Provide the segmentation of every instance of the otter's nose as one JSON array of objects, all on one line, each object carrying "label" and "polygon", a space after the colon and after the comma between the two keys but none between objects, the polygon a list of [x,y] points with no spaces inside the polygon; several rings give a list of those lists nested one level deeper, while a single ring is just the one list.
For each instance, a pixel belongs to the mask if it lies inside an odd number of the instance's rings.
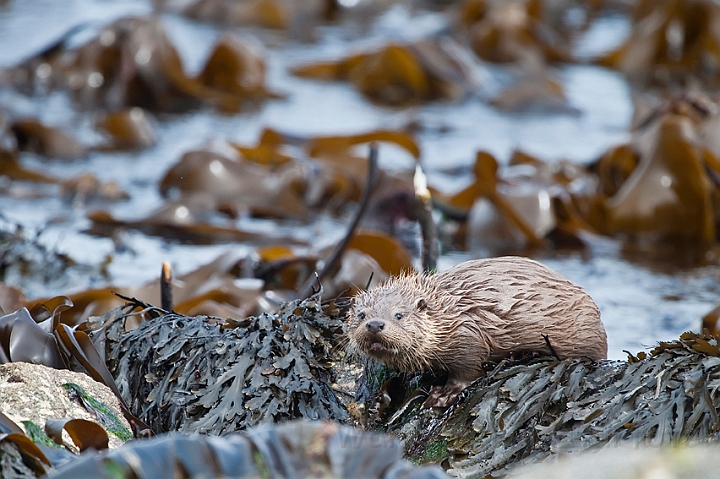
[{"label": "otter's nose", "polygon": [[374,320],[367,323],[366,324],[366,329],[371,332],[376,333],[377,333],[383,330],[385,325],[383,321]]}]

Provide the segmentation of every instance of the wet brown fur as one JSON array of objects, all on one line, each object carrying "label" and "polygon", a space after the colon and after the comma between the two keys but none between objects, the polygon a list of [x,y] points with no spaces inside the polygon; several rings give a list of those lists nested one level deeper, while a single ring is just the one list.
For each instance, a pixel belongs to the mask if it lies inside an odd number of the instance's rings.
[{"label": "wet brown fur", "polygon": [[[384,284],[357,296],[348,323],[349,345],[354,349],[383,362],[392,368],[403,371],[449,371],[449,384],[465,385],[484,374],[482,364],[489,360],[499,360],[517,351],[532,351],[557,354],[560,359],[586,357],[596,361],[607,357],[607,338],[596,304],[582,288],[540,263],[523,257],[502,257],[468,261],[436,275],[406,274],[392,278]],[[378,333],[371,333],[366,326],[368,321],[381,320],[385,327]],[[387,349],[376,346],[371,350],[373,343],[379,343]],[[399,321],[394,316],[399,313],[403,316]],[[554,350],[549,349],[544,334]],[[358,316],[365,313],[364,321]]]}]

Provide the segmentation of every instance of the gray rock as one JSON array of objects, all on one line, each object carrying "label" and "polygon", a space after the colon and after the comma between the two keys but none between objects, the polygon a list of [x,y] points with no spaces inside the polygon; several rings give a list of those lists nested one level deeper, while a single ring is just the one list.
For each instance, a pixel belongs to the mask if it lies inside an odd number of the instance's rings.
[{"label": "gray rock", "polygon": [[626,479],[630,478],[683,479],[717,479],[720,468],[720,445],[714,444],[695,445],[691,446],[681,444],[674,447],[646,447],[634,448],[627,445],[620,447],[608,447],[596,452],[589,451],[582,453],[564,456],[539,464],[522,468],[509,476],[513,479]]},{"label": "gray rock", "polygon": [[[72,393],[62,385],[73,384],[79,386],[91,397],[108,406],[129,434],[131,428],[122,414],[119,402],[113,393],[104,385],[95,381],[86,374],[50,368],[45,366],[19,362],[0,364],[0,411],[22,428],[29,435],[28,427],[23,421],[30,421],[43,429],[47,420],[68,418],[88,420],[103,425],[97,418],[81,405],[80,401],[71,399]],[[110,431],[111,427],[105,427],[110,439],[109,444],[111,448],[120,446],[125,442]],[[64,434],[67,444],[73,449],[73,441]]]}]

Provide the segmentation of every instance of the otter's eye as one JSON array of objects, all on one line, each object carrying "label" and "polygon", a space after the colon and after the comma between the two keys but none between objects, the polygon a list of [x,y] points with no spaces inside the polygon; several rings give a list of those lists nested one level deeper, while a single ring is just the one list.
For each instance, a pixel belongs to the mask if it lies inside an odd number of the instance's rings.
[{"label": "otter's eye", "polygon": [[401,320],[403,316],[401,313],[396,313],[395,315],[395,319],[397,320]]},{"label": "otter's eye", "polygon": [[363,312],[362,312],[358,314],[358,318],[361,320],[365,320],[366,318],[366,314]]}]

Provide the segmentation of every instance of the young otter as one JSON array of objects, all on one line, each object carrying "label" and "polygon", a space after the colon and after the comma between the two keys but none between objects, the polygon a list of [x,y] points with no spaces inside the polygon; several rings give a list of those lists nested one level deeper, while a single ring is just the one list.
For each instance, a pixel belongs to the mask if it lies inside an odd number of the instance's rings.
[{"label": "young otter", "polygon": [[528,351],[558,354],[560,359],[586,357],[596,361],[607,357],[607,339],[597,306],[583,289],[541,263],[522,257],[502,257],[468,261],[436,275],[408,274],[392,278],[383,285],[357,295],[349,318],[348,331],[350,347],[401,371],[448,371],[447,385],[434,387],[424,405],[444,407],[453,403],[458,393],[473,381],[484,374],[482,362],[501,359],[515,352]]}]

